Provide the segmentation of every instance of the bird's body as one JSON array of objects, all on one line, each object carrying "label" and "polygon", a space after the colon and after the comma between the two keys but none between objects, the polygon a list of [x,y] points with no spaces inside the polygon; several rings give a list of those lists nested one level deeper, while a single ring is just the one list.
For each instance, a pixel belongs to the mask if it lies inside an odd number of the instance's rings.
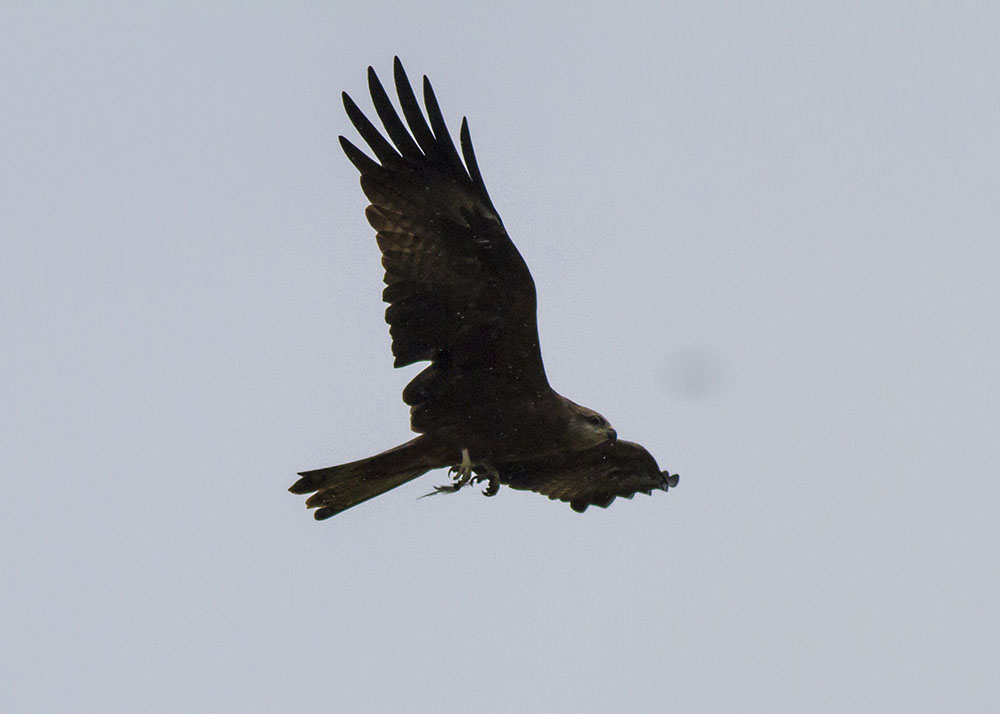
[{"label": "bird's body", "polygon": [[[366,212],[382,254],[386,287],[383,293],[396,367],[427,361],[431,363],[404,388],[403,400],[411,409],[411,428],[421,436],[368,459],[300,474],[302,478],[290,489],[294,493],[314,493],[307,501],[318,519],[326,518],[436,468],[459,470],[458,485],[489,478],[491,494],[501,482],[569,500],[578,511],[590,503],[605,505],[616,496],[667,488],[671,480],[642,447],[631,443],[615,449],[616,432],[603,416],[556,393],[547,382],[538,342],[535,286],[527,267],[507,233],[485,188],[472,147],[467,122],[462,120],[460,156],[450,137],[429,82],[424,78],[425,119],[399,60],[394,65],[395,83],[405,122],[400,118],[371,67],[368,87],[390,143],[345,93],[344,102],[348,115],[377,158],[378,163],[341,136],[344,152],[361,173],[361,186],[371,202]],[[548,482],[558,483],[558,492],[545,490]]]}]

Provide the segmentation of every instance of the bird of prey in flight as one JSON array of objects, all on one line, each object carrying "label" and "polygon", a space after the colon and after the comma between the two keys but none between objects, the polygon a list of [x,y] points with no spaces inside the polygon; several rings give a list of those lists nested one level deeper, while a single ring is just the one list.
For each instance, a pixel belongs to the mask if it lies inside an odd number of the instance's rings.
[{"label": "bird of prey in flight", "polygon": [[614,499],[676,486],[678,477],[660,470],[654,458],[640,445],[620,439],[603,415],[561,396],[550,387],[543,366],[537,330],[535,285],[527,266],[511,240],[486,190],[473,150],[467,120],[462,120],[459,152],[454,145],[428,79],[423,80],[424,115],[398,57],[394,61],[394,79],[402,115],[398,114],[372,67],[367,70],[370,93],[385,136],[345,93],[343,99],[347,115],[374,156],[374,160],[341,135],[342,149],[360,173],[361,188],[371,203],[365,213],[375,231],[385,273],[383,294],[396,368],[423,361],[431,363],[404,388],[402,399],[410,407],[411,427],[418,437],[367,459],[306,472],[289,490],[296,494],[311,494],[306,503],[321,521],[433,470],[448,467],[454,479],[437,492],[457,491],[466,484],[484,482],[486,495],[494,495],[501,485],[538,492],[569,503],[575,511],[608,506]]}]

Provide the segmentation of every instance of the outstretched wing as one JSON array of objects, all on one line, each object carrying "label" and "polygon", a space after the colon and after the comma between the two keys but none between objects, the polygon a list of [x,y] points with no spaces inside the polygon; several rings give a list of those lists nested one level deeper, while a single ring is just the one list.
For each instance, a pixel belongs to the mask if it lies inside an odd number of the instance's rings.
[{"label": "outstretched wing", "polygon": [[654,458],[640,444],[619,440],[575,452],[565,452],[526,462],[505,465],[500,471],[501,482],[515,489],[529,490],[569,503],[575,511],[583,512],[591,505],[606,508],[618,497],[630,498],[636,493],[650,494],[655,490],[665,491],[677,485],[680,476],[660,470]]},{"label": "outstretched wing", "polygon": [[485,188],[472,147],[467,121],[463,119],[460,137],[461,157],[452,141],[428,79],[423,80],[426,120],[398,57],[394,63],[394,80],[405,124],[396,111],[372,67],[367,72],[373,104],[388,137],[388,141],[345,92],[343,98],[347,114],[378,161],[372,159],[343,137],[339,137],[346,155],[361,173],[362,189],[371,202],[365,214],[375,229],[385,271],[384,298],[396,367],[430,360],[431,364],[404,389],[403,400],[411,406],[411,427],[421,433],[447,426],[487,395],[497,398],[536,398],[548,388],[538,343],[535,287],[527,266],[507,234]]}]

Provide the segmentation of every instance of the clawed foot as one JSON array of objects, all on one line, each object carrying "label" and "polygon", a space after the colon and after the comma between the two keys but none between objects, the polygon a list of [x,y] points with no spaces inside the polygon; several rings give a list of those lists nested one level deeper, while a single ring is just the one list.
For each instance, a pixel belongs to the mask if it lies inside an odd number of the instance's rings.
[{"label": "clawed foot", "polygon": [[493,471],[483,476],[477,476],[475,480],[478,482],[486,480],[487,484],[482,492],[484,496],[490,497],[494,496],[499,492],[500,486],[499,475],[494,471]]},{"label": "clawed foot", "polygon": [[444,486],[435,487],[438,491],[455,492],[470,483],[474,476],[473,465],[469,454],[468,449],[462,448],[462,461],[457,465],[449,468],[449,476],[453,476],[452,484]]},{"label": "clawed foot", "polygon": [[486,482],[486,486],[482,493],[489,497],[495,496],[499,491],[500,486],[499,475],[493,467],[485,463],[473,464],[468,449],[462,448],[462,460],[460,464],[449,468],[449,475],[453,475],[452,483],[440,486],[435,486],[435,491],[427,495],[434,495],[440,493],[453,493],[470,484]]}]

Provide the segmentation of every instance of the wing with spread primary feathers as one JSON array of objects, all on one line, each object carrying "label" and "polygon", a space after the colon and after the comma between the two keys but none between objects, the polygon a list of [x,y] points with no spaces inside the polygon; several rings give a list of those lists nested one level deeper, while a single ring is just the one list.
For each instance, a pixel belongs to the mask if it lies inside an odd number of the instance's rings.
[{"label": "wing with spread primary feathers", "polygon": [[401,64],[396,57],[393,74],[402,112],[401,119],[372,68],[368,72],[369,90],[388,139],[368,119],[345,92],[343,99],[348,116],[378,161],[372,159],[343,137],[339,137],[346,155],[361,173],[362,188],[371,203],[365,214],[375,229],[385,271],[383,299],[390,305],[386,310],[396,367],[423,361],[432,363],[405,388],[402,399],[411,406],[411,426],[417,433],[438,429],[488,395],[494,398],[534,399],[549,389],[538,344],[535,287],[528,268],[507,234],[485,188],[472,147],[467,121],[463,119],[460,136],[461,156],[452,141],[429,81],[424,77],[423,94],[427,114],[425,118]]},{"label": "wing with spread primary feathers", "polygon": [[591,505],[606,508],[618,497],[630,498],[637,493],[651,494],[655,490],[665,491],[677,485],[679,477],[660,470],[654,458],[640,444],[619,440],[576,452],[566,452],[531,461],[505,465],[500,472],[501,482],[515,489],[528,490],[547,495],[551,498],[569,502],[574,511],[583,512]]}]

